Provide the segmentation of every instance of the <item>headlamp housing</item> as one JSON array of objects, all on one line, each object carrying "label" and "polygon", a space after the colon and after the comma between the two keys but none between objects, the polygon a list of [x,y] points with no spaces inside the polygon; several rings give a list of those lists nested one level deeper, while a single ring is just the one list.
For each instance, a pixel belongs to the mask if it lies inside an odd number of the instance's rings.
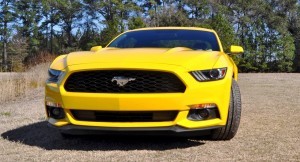
[{"label": "headlamp housing", "polygon": [[49,77],[48,77],[47,81],[50,82],[57,83],[61,77],[63,73],[63,71],[51,69],[49,69],[48,72]]},{"label": "headlamp housing", "polygon": [[193,71],[189,73],[196,79],[196,80],[201,82],[206,81],[211,81],[220,80],[224,78],[226,74],[227,70],[226,66],[225,68],[217,68],[209,70],[203,70]]}]

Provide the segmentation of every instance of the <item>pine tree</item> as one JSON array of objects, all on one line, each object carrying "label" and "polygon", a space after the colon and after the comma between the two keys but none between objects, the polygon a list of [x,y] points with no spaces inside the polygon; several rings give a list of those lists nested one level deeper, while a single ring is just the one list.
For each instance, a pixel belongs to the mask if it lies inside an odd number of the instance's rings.
[{"label": "pine tree", "polygon": [[0,12],[0,35],[2,39],[2,67],[3,71],[8,71],[8,58],[7,49],[8,37],[9,39],[11,29],[10,29],[9,25],[12,25],[9,23],[12,23],[14,19],[14,5],[15,1],[13,0],[3,0],[0,4],[2,6]]},{"label": "pine tree", "polygon": [[21,1],[16,1],[15,5],[16,9],[17,19],[20,23],[17,27],[18,30],[24,38],[26,38],[29,42],[28,52],[29,56],[34,55],[38,52],[40,43],[40,40],[38,39],[39,31],[39,27],[38,25],[42,18],[41,11],[41,2],[38,0],[23,0]]},{"label": "pine tree", "polygon": [[60,19],[60,20],[62,23],[62,25],[61,26],[66,35],[67,40],[64,44],[65,48],[69,47],[71,51],[73,49],[71,48],[76,46],[75,45],[73,41],[72,32],[73,28],[78,27],[80,23],[79,23],[82,17],[82,9],[83,5],[80,0],[62,0],[58,1],[58,6],[57,6]]}]

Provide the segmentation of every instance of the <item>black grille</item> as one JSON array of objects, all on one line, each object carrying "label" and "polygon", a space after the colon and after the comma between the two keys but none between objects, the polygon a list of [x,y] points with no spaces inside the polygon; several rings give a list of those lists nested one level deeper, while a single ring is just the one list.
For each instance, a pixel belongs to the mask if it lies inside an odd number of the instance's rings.
[{"label": "black grille", "polygon": [[[70,75],[66,82],[64,86],[66,91],[73,92],[78,92],[101,93],[179,93],[177,92],[183,93],[186,88],[179,78],[174,75],[174,74],[166,72],[153,71],[125,70],[107,70],[103,71],[89,71],[77,72]],[[123,79],[123,85],[121,82]]]},{"label": "black grille", "polygon": [[71,110],[71,111],[73,115],[76,120],[85,121],[109,122],[154,122],[169,121],[174,121],[178,113],[178,111],[164,111],[144,112],[130,112],[132,111],[126,112],[120,112],[104,111],[100,111],[80,110]]}]

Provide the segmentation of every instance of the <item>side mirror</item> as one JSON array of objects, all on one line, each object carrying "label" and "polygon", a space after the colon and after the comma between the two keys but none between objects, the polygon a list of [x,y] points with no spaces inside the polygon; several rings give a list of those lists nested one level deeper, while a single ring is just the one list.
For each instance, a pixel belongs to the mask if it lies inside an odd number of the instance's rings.
[{"label": "side mirror", "polygon": [[101,49],[102,49],[102,46],[95,46],[91,48],[90,51],[95,52],[96,52]]},{"label": "side mirror", "polygon": [[244,51],[243,47],[239,46],[235,46],[233,44],[230,48],[230,54],[239,54],[244,53]]}]

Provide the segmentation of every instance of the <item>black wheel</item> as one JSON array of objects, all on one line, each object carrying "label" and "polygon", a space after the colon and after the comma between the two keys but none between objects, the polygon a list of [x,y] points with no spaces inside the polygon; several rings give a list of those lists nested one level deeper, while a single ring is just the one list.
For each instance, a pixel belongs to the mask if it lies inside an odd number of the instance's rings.
[{"label": "black wheel", "polygon": [[239,126],[241,115],[241,96],[240,92],[239,87],[236,81],[233,79],[232,83],[231,92],[229,109],[228,114],[227,123],[224,127],[213,130],[211,135],[211,139],[216,140],[229,140],[233,138],[237,132]]}]

